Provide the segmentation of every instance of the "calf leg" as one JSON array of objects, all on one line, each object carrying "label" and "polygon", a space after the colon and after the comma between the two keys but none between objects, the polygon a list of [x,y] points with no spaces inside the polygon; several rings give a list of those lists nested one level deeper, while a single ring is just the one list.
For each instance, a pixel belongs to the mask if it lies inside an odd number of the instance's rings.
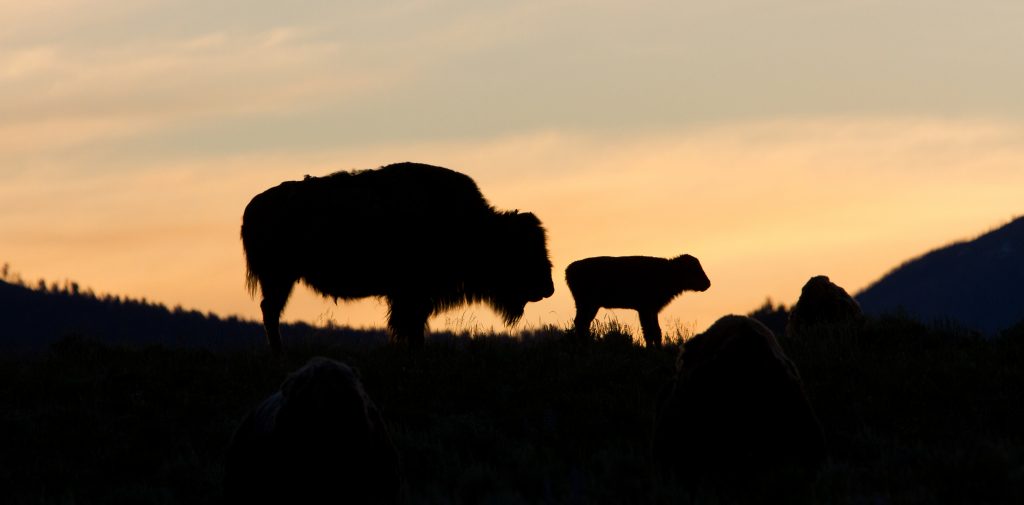
[{"label": "calf leg", "polygon": [[263,297],[260,306],[262,310],[263,320],[269,346],[274,354],[280,354],[282,350],[280,332],[280,316],[289,297],[295,280],[265,280],[261,279],[260,284]]},{"label": "calf leg", "polygon": [[645,341],[647,347],[660,347],[662,343],[662,334],[658,318],[658,311],[654,310],[638,310],[641,326]]},{"label": "calf leg", "polygon": [[422,348],[424,344],[424,334],[426,330],[429,317],[433,311],[427,299],[399,297],[390,297],[389,302],[389,312],[388,319],[389,337],[392,342],[407,342],[410,347],[415,349]]},{"label": "calf leg", "polygon": [[590,326],[598,311],[598,306],[581,305],[577,304],[576,315],[574,321],[574,327],[576,338],[579,342],[586,342],[591,340]]}]

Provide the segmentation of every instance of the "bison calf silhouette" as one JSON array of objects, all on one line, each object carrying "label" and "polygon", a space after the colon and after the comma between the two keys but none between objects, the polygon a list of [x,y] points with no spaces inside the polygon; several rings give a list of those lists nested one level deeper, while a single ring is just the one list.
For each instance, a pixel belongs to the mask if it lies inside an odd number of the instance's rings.
[{"label": "bison calf silhouette", "polygon": [[641,256],[587,258],[571,263],[566,270],[566,281],[576,303],[575,330],[578,339],[589,339],[591,323],[600,308],[618,308],[637,310],[647,346],[661,346],[662,334],[657,314],[676,297],[684,291],[706,291],[711,285],[697,258],[685,254],[671,259]]},{"label": "bison calf silhouette", "polygon": [[552,295],[553,286],[545,232],[536,215],[514,211],[497,211],[488,203],[471,177],[445,168],[415,163],[399,163],[372,170],[334,173],[328,176],[285,182],[254,197],[244,211],[241,235],[248,268],[248,286],[252,294],[262,290],[261,307],[269,345],[276,352],[280,351],[279,319],[295,282],[302,281],[318,293],[337,299],[353,299],[376,296],[385,298],[389,306],[388,327],[392,339],[422,346],[427,320],[432,314],[466,303],[485,302],[512,325],[522,316],[526,304]]},{"label": "bison calf silhouette", "polygon": [[403,479],[398,455],[376,406],[369,398],[355,372],[345,364],[318,356],[289,376],[277,392],[270,396],[246,416],[234,435],[227,451],[225,465],[225,493],[228,503],[244,505],[299,503],[395,503],[401,500]]}]

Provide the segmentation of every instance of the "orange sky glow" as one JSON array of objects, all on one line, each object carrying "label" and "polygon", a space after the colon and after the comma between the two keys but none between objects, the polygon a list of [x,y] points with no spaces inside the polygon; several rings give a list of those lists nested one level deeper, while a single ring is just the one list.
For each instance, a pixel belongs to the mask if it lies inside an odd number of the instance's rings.
[{"label": "orange sky glow", "polygon": [[[643,254],[668,257],[687,252],[700,258],[713,284],[709,292],[684,294],[661,314],[663,327],[699,332],[723,314],[748,312],[768,298],[792,304],[808,277],[824,273],[852,292],[861,289],[904,260],[951,241],[971,237],[1012,218],[1021,209],[1018,188],[1024,187],[1024,132],[1005,125],[916,120],[836,120],[779,122],[727,126],[640,138],[600,138],[550,132],[464,144],[436,143],[264,157],[236,157],[152,168],[134,175],[116,174],[64,181],[33,173],[11,179],[0,191],[5,210],[0,217],[0,231],[5,238],[4,258],[28,278],[72,279],[102,292],[120,293],[220,314],[258,318],[258,305],[243,289],[244,266],[238,233],[241,211],[251,196],[283,180],[410,159],[447,166],[472,175],[495,207],[535,211],[547,228],[557,288],[554,297],[528,306],[523,325],[570,324],[574,307],[562,277],[569,262],[586,256]],[[302,288],[297,291],[285,312],[286,319],[359,326],[381,326],[386,308],[377,300],[333,304]],[[435,316],[431,327],[485,330],[502,326],[486,307],[472,307]],[[601,313],[635,327],[637,317],[627,310]]]},{"label": "orange sky glow", "polygon": [[[767,299],[793,304],[807,278],[822,273],[854,293],[900,263],[955,240],[969,239],[1024,213],[1020,192],[1024,182],[1024,66],[1018,65],[1024,4],[998,1],[827,2],[736,0],[721,2],[609,1],[471,2],[465,0],[340,3],[315,0],[287,7],[260,0],[239,2],[71,0],[29,3],[0,1],[0,258],[26,279],[71,280],[100,291],[229,315],[257,318],[259,303],[246,295],[239,228],[242,211],[252,196],[283,181],[410,160],[448,167],[470,175],[495,207],[536,213],[547,227],[557,292],[549,299],[528,305],[523,326],[569,325],[575,309],[563,279],[565,266],[579,258],[601,255],[695,255],[713,282],[708,292],[683,294],[660,315],[666,331],[698,332],[726,313],[748,313]],[[302,288],[295,292],[283,318],[363,327],[382,326],[386,307],[378,300],[333,304]],[[488,308],[472,307],[436,316],[432,328],[487,330],[501,325]],[[599,313],[633,326],[638,318],[627,310]]]}]

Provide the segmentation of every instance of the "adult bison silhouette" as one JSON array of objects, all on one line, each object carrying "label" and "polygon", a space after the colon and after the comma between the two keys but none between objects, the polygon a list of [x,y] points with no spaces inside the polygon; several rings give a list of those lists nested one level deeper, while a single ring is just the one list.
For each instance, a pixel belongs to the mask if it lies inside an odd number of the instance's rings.
[{"label": "adult bison silhouette", "polygon": [[415,163],[398,163],[371,170],[346,172],[285,182],[254,197],[244,211],[241,234],[248,269],[247,284],[251,294],[262,293],[261,307],[268,341],[273,351],[281,352],[279,319],[295,282],[302,281],[320,294],[337,299],[384,297],[389,305],[388,324],[390,339],[421,347],[427,322],[432,314],[467,303],[485,302],[512,325],[522,316],[526,303],[541,300],[554,292],[544,229],[535,214],[494,210],[470,177],[446,168]]}]

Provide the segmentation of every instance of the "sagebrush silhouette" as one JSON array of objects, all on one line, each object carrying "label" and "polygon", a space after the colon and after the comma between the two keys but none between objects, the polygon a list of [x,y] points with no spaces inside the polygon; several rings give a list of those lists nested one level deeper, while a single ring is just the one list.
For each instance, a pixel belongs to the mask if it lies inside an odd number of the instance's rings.
[{"label": "sagebrush silhouette", "polygon": [[261,305],[268,341],[273,350],[280,351],[279,318],[295,282],[301,280],[317,292],[336,299],[352,299],[376,296],[385,297],[389,305],[388,326],[393,339],[421,346],[429,315],[466,303],[486,302],[511,325],[522,316],[526,303],[538,301],[554,293],[544,227],[534,214],[496,210],[489,204],[470,177],[446,168],[414,163],[399,163],[372,170],[334,173],[328,176],[285,182],[254,197],[244,211],[241,234],[247,262],[249,292],[262,291]]},{"label": "sagebrush silhouette", "polygon": [[378,410],[368,396],[355,372],[343,363],[320,357],[313,359],[286,379],[280,389],[247,415],[236,432],[227,451],[225,465],[225,494],[229,503],[243,505],[266,503],[396,503],[401,499],[403,478],[398,455]]},{"label": "sagebrush silhouette", "polygon": [[591,323],[600,308],[620,308],[637,310],[647,346],[661,346],[662,336],[657,314],[676,297],[684,291],[706,291],[711,283],[696,257],[685,254],[671,259],[643,256],[609,257],[596,257],[577,260],[566,268],[566,281],[576,303],[575,330],[578,339],[589,339]]}]

